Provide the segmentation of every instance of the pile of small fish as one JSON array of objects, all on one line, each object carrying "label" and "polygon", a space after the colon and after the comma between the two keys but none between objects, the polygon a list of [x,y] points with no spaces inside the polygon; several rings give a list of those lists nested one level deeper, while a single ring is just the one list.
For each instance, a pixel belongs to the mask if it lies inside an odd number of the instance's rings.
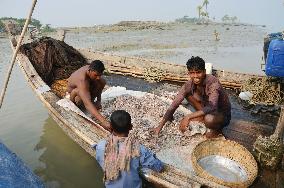
[{"label": "pile of small fish", "polygon": [[151,132],[151,128],[155,128],[159,123],[170,104],[170,103],[152,94],[147,94],[142,97],[136,97],[129,95],[123,95],[111,100],[105,101],[102,104],[103,109],[102,114],[107,117],[110,117],[111,113],[115,110],[124,110],[131,114],[132,119],[133,129],[130,134],[134,134],[138,138],[140,142],[153,151],[157,152],[164,149],[174,147],[178,145],[183,146],[189,144],[191,139],[192,138],[190,134],[182,134],[179,130],[179,123],[184,116],[186,112],[177,109],[174,115],[174,121],[166,123],[163,129],[158,136]]}]

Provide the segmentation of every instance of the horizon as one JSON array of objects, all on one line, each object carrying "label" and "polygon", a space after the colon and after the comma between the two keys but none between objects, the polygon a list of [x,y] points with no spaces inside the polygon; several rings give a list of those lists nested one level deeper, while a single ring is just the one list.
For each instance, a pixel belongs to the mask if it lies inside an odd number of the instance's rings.
[{"label": "horizon", "polygon": [[[97,25],[103,25],[114,24],[123,21],[154,21],[169,22],[187,15],[189,18],[198,17],[197,6],[202,4],[203,0],[180,0],[178,3],[171,0],[158,0],[152,1],[148,0],[140,1],[127,0],[121,1],[107,0],[103,1],[99,0],[83,0],[79,2],[74,0],[66,1],[60,1],[50,0],[48,1],[38,1],[32,17],[38,20],[43,24],[51,24],[52,27],[91,27]],[[275,0],[271,2],[264,0],[252,0],[248,1],[242,0],[219,0],[217,1],[209,1],[208,8],[209,15],[211,19],[214,17],[216,22],[221,22],[221,18],[225,15],[234,16],[238,17],[238,22],[256,25],[266,25],[267,30],[271,30],[280,31],[284,30],[284,23],[280,21],[284,18],[284,0]],[[32,0],[21,0],[20,2],[16,0],[0,0],[0,17],[26,18],[32,3]],[[273,10],[273,14],[271,14],[271,10]]]}]

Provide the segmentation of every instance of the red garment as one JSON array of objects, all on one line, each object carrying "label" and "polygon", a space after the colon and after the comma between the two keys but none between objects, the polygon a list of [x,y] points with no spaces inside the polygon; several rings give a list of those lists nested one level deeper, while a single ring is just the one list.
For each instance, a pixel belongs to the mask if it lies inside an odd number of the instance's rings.
[{"label": "red garment", "polygon": [[[220,112],[224,114],[225,118],[226,119],[230,120],[231,118],[231,105],[228,96],[222,86],[218,79],[215,76],[211,75],[206,75],[206,77],[203,82],[203,88],[202,95],[201,93],[202,98],[201,100],[204,106],[202,110],[205,114],[210,114],[216,112]],[[164,119],[168,120],[172,119],[172,117],[175,111],[184,99],[186,97],[191,96],[195,93],[197,88],[195,84],[190,80],[189,79],[182,87],[164,116]]]}]

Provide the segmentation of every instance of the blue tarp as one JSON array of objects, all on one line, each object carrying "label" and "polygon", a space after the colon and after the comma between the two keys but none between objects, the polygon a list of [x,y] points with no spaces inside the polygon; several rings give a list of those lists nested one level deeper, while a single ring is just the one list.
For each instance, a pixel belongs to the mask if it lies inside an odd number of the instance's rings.
[{"label": "blue tarp", "polygon": [[35,175],[16,155],[16,154],[12,153],[4,144],[0,143],[0,188],[42,188],[45,186],[44,185],[38,176]]}]

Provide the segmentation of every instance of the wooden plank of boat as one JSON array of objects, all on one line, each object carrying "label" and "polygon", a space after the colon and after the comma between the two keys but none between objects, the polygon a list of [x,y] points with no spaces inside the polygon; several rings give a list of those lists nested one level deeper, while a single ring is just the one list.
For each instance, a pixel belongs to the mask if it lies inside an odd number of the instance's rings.
[{"label": "wooden plank of boat", "polygon": [[[86,151],[91,155],[95,157],[95,150],[91,146],[96,143],[101,139],[106,137],[109,133],[105,130],[99,125],[93,123],[72,111],[68,111],[62,107],[56,104],[56,102],[61,99],[51,91],[49,87],[41,78],[38,74],[29,60],[26,56],[22,54],[18,54],[17,59],[20,66],[28,82],[36,94],[40,99],[43,104],[47,107],[51,116],[66,133],[68,135]],[[193,185],[206,185],[212,187],[225,187],[214,182],[210,182],[200,177],[194,176],[179,170],[172,166],[167,165],[166,170],[162,173],[156,173],[152,171],[148,171],[144,176],[148,181],[160,186],[165,187],[181,187]]]},{"label": "wooden plank of boat", "polygon": [[224,134],[228,139],[233,140],[244,145],[251,152],[253,148],[253,144],[258,136],[261,135],[267,136],[273,133],[273,128],[270,126],[259,124],[257,124],[250,122],[239,120],[237,120],[233,119],[228,126],[223,129]]},{"label": "wooden plank of boat", "polygon": [[[169,63],[171,62],[158,61],[136,57],[128,57],[110,54],[105,53],[101,52],[94,52],[90,50],[84,49],[79,49],[80,53],[88,59],[91,60],[96,58],[101,60],[107,63],[107,69],[112,73],[116,74],[134,76],[140,78],[145,78],[145,69],[150,67],[154,67],[163,71],[163,74],[160,81],[171,81],[179,83],[185,83],[188,79],[187,73],[185,65],[175,64]],[[226,88],[239,90],[242,84],[250,78],[256,77],[260,78],[264,76],[252,74],[239,73],[221,70],[213,70],[213,74],[218,77],[222,85]]]}]

